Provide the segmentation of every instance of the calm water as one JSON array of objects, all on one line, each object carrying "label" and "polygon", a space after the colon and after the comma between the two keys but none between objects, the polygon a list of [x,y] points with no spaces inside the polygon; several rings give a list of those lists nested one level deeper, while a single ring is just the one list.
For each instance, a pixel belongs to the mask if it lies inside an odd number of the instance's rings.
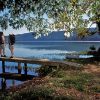
[{"label": "calm water", "polygon": [[[25,42],[27,43],[23,42],[26,44],[16,44],[15,47],[15,56],[18,57],[22,57],[37,58],[46,58],[52,60],[57,60],[55,59],[60,60],[61,60],[65,58],[65,54],[68,53],[77,52],[87,50],[89,50],[89,47],[93,45],[98,49],[99,45],[100,47],[100,42],[65,42],[63,41],[59,42],[61,41],[55,42],[52,41],[48,42],[43,42],[39,41],[41,42]],[[8,57],[10,53],[8,47],[6,50]]]},{"label": "calm water", "polygon": [[[89,50],[89,47],[93,45],[98,49],[100,46],[100,42],[71,42],[57,41],[53,42],[55,41],[44,42],[41,41],[37,42],[25,42],[23,43],[25,44],[21,44],[24,42],[18,42],[15,44],[15,54],[13,54],[17,57],[21,57],[36,58],[38,59],[43,58],[53,60],[62,60],[66,58],[66,54],[69,53],[70,53]],[[15,73],[17,72],[17,63],[10,63],[6,62],[6,72],[10,72]],[[5,82],[5,79],[0,78],[0,83],[1,81],[0,88],[1,88],[3,81],[4,83],[6,82],[7,87],[23,83],[21,81],[13,80],[6,80]],[[35,68],[37,68],[41,66],[39,65],[35,65],[29,64],[28,67],[28,74],[35,75],[37,76],[39,74],[35,72]],[[8,45],[6,45],[6,55],[9,57],[10,56],[10,52],[8,48]],[[22,66],[22,73],[24,73],[23,68]],[[2,72],[1,68],[0,70],[0,74]],[[1,66],[1,61],[0,63],[0,68]],[[23,64],[22,65],[23,67]]]}]

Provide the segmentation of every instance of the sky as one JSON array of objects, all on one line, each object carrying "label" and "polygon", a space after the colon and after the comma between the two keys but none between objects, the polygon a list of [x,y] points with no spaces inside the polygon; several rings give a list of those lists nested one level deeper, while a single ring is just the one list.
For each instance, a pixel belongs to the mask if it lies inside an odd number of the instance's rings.
[{"label": "sky", "polygon": [[[9,35],[11,33],[16,34],[14,35],[18,34],[29,33],[29,31],[24,27],[21,28],[16,30],[17,29],[14,29],[9,26],[7,30],[3,30],[5,36]],[[1,28],[0,31],[2,31]]]}]

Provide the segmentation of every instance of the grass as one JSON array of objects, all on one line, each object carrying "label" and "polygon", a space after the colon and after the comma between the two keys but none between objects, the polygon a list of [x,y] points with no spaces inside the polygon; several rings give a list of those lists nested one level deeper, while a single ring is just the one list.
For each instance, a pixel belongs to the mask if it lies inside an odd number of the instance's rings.
[{"label": "grass", "polygon": [[86,89],[88,84],[91,82],[92,82],[92,78],[93,76],[91,74],[83,73],[79,71],[73,71],[75,70],[71,71],[57,71],[51,74],[52,75],[49,75],[53,77],[52,81],[55,85],[56,86],[58,87],[59,86],[67,88],[75,88],[80,91],[84,91],[84,92],[88,90]]}]

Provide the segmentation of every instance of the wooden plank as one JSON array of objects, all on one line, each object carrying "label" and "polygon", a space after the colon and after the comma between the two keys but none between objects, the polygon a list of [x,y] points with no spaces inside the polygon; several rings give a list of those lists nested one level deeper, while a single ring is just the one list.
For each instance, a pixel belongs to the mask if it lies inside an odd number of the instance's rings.
[{"label": "wooden plank", "polygon": [[37,64],[45,65],[49,65],[52,66],[50,65],[56,66],[59,64],[55,61],[50,61],[46,59],[34,59],[20,58],[10,58],[12,59],[8,58],[0,58],[0,61],[4,60],[2,61],[13,62],[24,63]]},{"label": "wooden plank", "polygon": [[55,67],[60,66],[68,66],[66,65],[76,67],[80,67],[80,64],[71,62],[63,61],[51,61],[47,59],[35,59],[21,58],[9,58],[5,57],[7,58],[0,58],[0,62],[1,61],[13,62],[24,63],[37,64],[51,66],[57,66]]},{"label": "wooden plank", "polygon": [[14,79],[24,81],[28,79],[32,79],[32,78],[37,76],[32,75],[28,75],[15,73],[11,73],[5,72],[7,73],[0,73],[0,77],[7,79]]},{"label": "wooden plank", "polygon": [[50,61],[46,59],[33,59],[21,58],[9,58],[5,57],[7,58],[0,58],[0,61],[4,61],[13,62],[25,63],[36,64],[41,64],[48,63]]}]

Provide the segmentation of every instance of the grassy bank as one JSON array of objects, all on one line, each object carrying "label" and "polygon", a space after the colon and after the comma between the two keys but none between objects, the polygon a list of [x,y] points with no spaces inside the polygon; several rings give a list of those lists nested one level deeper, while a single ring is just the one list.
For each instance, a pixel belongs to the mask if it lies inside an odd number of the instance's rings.
[{"label": "grassy bank", "polygon": [[48,67],[40,67],[42,68],[38,71],[41,72],[42,77],[40,78],[34,78],[33,80],[25,82],[23,85],[18,85],[20,86],[13,87],[3,93],[1,91],[0,96],[0,100],[99,100],[100,98],[100,72],[100,67],[99,63],[97,64],[87,64],[87,63],[81,68],[75,69],[67,68],[63,67],[63,68],[56,69],[52,68],[52,69]]}]

